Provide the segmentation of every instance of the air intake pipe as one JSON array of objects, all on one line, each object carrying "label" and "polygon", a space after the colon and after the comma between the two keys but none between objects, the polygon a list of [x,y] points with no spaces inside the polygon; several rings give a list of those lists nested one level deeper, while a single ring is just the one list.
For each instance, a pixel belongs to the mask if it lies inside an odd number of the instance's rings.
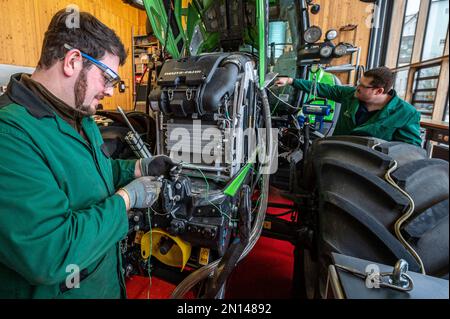
[{"label": "air intake pipe", "polygon": [[234,61],[230,60],[225,60],[220,67],[217,68],[213,76],[207,85],[204,86],[202,91],[200,104],[202,108],[203,113],[215,113],[224,102],[225,95],[231,96],[234,90],[235,86],[238,76],[239,72],[239,68],[238,64]]}]

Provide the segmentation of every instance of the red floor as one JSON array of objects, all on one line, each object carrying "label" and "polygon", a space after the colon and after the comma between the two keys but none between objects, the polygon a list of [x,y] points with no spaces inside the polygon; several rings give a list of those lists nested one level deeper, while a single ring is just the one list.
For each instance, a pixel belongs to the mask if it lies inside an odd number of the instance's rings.
[{"label": "red floor", "polygon": [[[240,262],[230,277],[228,281],[226,292],[226,299],[249,298],[268,299],[291,298],[291,285],[293,273],[293,247],[290,243],[261,236],[257,243],[250,253]],[[151,286],[149,285],[150,281],[147,277],[134,276],[127,281],[127,293],[129,299],[165,299],[169,298],[175,286],[153,276],[151,280]],[[280,197],[276,190],[271,189],[271,202],[286,203],[288,202]],[[283,212],[283,210],[270,208],[267,213],[276,213]],[[192,298],[193,294],[185,297]]]},{"label": "red floor", "polygon": [[273,299],[286,298],[291,298],[291,285],[293,270],[293,246],[285,242],[261,237],[254,248],[245,259],[242,260],[230,277],[228,283],[226,297],[227,299],[244,298]]}]

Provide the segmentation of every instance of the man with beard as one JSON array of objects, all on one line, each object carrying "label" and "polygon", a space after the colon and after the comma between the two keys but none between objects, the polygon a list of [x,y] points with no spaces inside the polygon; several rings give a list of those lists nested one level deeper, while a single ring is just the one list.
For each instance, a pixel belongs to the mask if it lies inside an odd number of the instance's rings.
[{"label": "man with beard", "polygon": [[6,92],[0,100],[0,298],[117,298],[126,297],[120,242],[128,232],[127,209],[150,207],[159,195],[161,184],[154,177],[167,174],[174,164],[168,157],[162,156],[140,160],[112,160],[108,155],[98,128],[91,117],[102,98],[113,95],[113,88],[119,82],[118,67],[124,64],[126,57],[124,46],[114,32],[89,13],[79,12],[79,27],[69,28],[66,23],[71,18],[68,12],[61,10],[52,19],[45,35],[40,60],[33,75],[17,74],[12,76]]},{"label": "man with beard", "polygon": [[[386,66],[366,71],[356,87],[338,86],[333,86],[317,83],[317,95],[341,103],[341,109],[333,135],[351,135],[370,136],[389,141],[399,141],[419,146],[421,145],[420,126],[420,113],[411,105],[398,97],[393,87],[394,81],[394,75]],[[312,81],[282,77],[274,83],[279,86],[291,85],[309,94],[313,85]]]}]

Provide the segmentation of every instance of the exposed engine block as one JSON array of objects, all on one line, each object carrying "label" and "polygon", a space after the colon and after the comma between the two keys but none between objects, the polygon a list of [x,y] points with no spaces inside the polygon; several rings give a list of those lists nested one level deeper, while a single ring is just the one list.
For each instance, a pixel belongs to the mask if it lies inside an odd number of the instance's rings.
[{"label": "exposed engine block", "polygon": [[[201,250],[209,249],[209,261],[224,255],[232,237],[236,235],[239,217],[239,204],[241,200],[240,187],[251,180],[251,173],[246,164],[255,151],[256,147],[253,134],[245,134],[248,128],[253,129],[257,127],[260,112],[256,97],[254,61],[246,54],[216,53],[192,57],[166,61],[161,69],[157,82],[158,86],[153,89],[149,97],[151,109],[157,114],[157,135],[156,142],[158,154],[165,154],[180,162],[179,168],[171,173],[171,178],[163,180],[162,196],[149,214],[137,211],[130,214],[130,231],[147,231],[146,222],[153,228],[164,233],[153,246],[153,255],[167,262],[169,252],[182,242],[190,253],[188,265],[198,267],[207,262],[201,258]],[[236,184],[236,177],[243,177],[241,181]]]}]

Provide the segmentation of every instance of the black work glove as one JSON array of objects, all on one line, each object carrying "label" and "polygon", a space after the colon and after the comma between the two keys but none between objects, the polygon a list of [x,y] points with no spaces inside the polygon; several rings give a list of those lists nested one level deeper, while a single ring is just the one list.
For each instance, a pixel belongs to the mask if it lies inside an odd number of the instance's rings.
[{"label": "black work glove", "polygon": [[162,175],[169,177],[170,170],[174,167],[178,165],[177,163],[173,162],[171,158],[165,155],[159,155],[151,158],[150,159],[146,158],[141,159],[141,170],[142,176],[154,176],[158,177]]}]

